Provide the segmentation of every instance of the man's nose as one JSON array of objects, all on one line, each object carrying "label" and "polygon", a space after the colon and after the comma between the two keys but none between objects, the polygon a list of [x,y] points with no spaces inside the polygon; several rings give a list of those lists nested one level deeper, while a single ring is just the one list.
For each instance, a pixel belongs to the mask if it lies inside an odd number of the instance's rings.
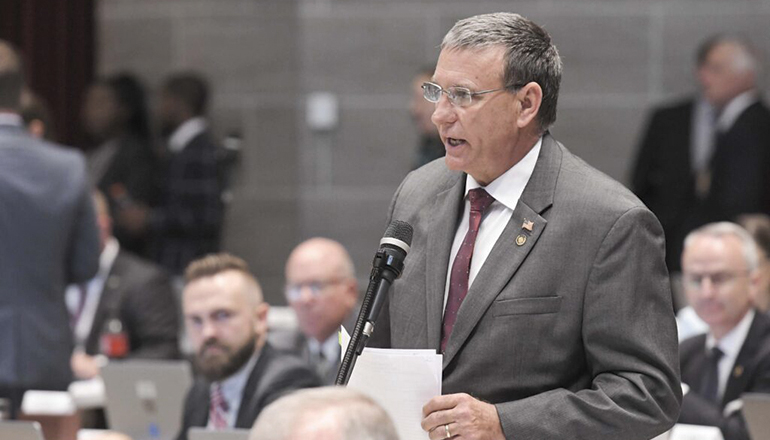
[{"label": "man's nose", "polygon": [[706,276],[708,277],[703,277],[700,284],[700,288],[701,296],[705,298],[714,298],[716,291],[716,286],[710,277]]},{"label": "man's nose", "polygon": [[217,332],[217,329],[212,320],[205,320],[201,326],[201,336],[204,341],[216,336]]},{"label": "man's nose", "polygon": [[442,93],[438,101],[435,105],[435,108],[431,117],[431,121],[438,127],[444,124],[451,123],[456,120],[456,110],[453,104],[449,100],[445,93]]}]

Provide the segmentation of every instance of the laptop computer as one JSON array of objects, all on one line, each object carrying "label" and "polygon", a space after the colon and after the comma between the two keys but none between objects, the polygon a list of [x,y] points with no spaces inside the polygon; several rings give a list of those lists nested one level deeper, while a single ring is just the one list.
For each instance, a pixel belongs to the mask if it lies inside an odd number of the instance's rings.
[{"label": "laptop computer", "polygon": [[101,370],[101,375],[104,382],[106,402],[105,411],[109,429],[128,434],[134,440],[173,440],[180,430],[184,399],[192,381],[191,367],[187,361],[163,361],[131,360],[129,361],[112,361]]},{"label": "laptop computer", "polygon": [[248,440],[250,430],[246,429],[215,430],[210,430],[205,428],[193,427],[188,430],[188,440]]},{"label": "laptop computer", "polygon": [[743,414],[746,421],[747,427],[752,440],[770,440],[770,394],[760,393],[744,393],[741,397],[743,404]]},{"label": "laptop computer", "polygon": [[40,424],[38,422],[18,421],[0,421],[0,439],[27,440],[44,440]]}]

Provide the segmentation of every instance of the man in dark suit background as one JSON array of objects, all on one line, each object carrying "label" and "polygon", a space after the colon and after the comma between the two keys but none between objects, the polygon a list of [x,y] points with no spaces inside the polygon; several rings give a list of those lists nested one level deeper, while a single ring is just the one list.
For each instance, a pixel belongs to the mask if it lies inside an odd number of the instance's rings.
[{"label": "man in dark suit background", "polygon": [[301,388],[319,386],[320,382],[313,372],[297,357],[279,352],[266,342],[268,305],[263,302],[261,288],[243,260],[227,254],[212,254],[191,263],[185,273],[186,283],[183,295],[183,308],[188,335],[195,351],[195,364],[201,377],[195,381],[186,398],[181,431],[178,438],[182,440],[187,438],[187,430],[191,427],[207,427],[213,429],[250,428],[261,410],[270,403],[288,392]]},{"label": "man in dark suit background", "polygon": [[682,259],[683,278],[686,296],[699,317],[709,325],[708,334],[693,337],[682,342],[680,353],[682,380],[690,390],[684,396],[679,422],[720,427],[726,440],[748,440],[749,436],[737,401],[744,392],[770,392],[770,317],[755,308],[755,302],[759,289],[758,255],[754,241],[744,229],[732,223],[722,222],[707,225],[693,231],[686,237]]},{"label": "man in dark suit background", "polygon": [[[100,233],[101,253],[99,271],[95,277],[85,283],[70,285],[66,292],[67,305],[71,315],[76,345],[71,361],[74,375],[81,379],[89,379],[98,375],[101,363],[105,361],[101,356],[107,357],[157,359],[174,359],[178,357],[179,311],[169,276],[159,267],[124,250],[112,233],[112,223],[107,199],[97,190],[93,195]],[[107,326],[116,319],[121,323],[121,331],[127,339],[128,349],[126,353],[116,353],[104,352],[99,340]]]},{"label": "man in dark suit background", "polygon": [[340,347],[338,337],[338,329],[344,324],[348,332],[352,333],[356,318],[358,290],[354,266],[347,251],[340,243],[326,238],[312,238],[298,245],[291,253],[286,264],[286,285],[285,294],[288,302],[296,314],[300,331],[294,339],[292,348],[315,369],[325,385],[334,385],[340,362]]},{"label": "man in dark suit background", "polygon": [[701,95],[654,111],[642,140],[632,172],[632,189],[658,217],[666,233],[667,263],[670,270],[678,272],[683,239],[690,230],[707,223],[730,220],[743,213],[770,213],[770,112],[761,100],[756,85],[758,62],[751,46],[745,41],[733,36],[715,36],[704,42],[697,53],[697,75]]},{"label": "man in dark suit background", "polygon": [[555,120],[562,65],[557,51],[545,29],[517,14],[499,13],[476,16],[457,22],[444,39],[433,79],[423,85],[425,98],[436,104],[432,118],[446,147],[446,156],[410,173],[394,195],[387,220],[403,220],[414,226],[414,236],[401,279],[395,281],[373,334],[373,345],[397,348],[439,349],[443,356],[442,396],[432,398],[423,408],[422,426],[432,439],[451,438],[536,440],[562,438],[647,440],[669,428],[677,418],[681,393],[677,359],[677,338],[663,251],[663,232],[653,214],[623,186],[585,164],[554,139],[547,130]]},{"label": "man in dark suit background", "polygon": [[175,275],[181,275],[188,263],[195,259],[218,250],[224,208],[221,197],[222,186],[217,159],[217,146],[212,137],[205,118],[209,94],[208,85],[198,74],[183,73],[170,76],[164,83],[160,92],[157,117],[162,134],[168,141],[159,185],[160,199],[157,205],[151,208],[139,203],[124,207],[119,214],[118,223],[137,233],[148,228],[151,236],[150,255],[161,265]]},{"label": "man in dark suit background", "polygon": [[24,391],[30,389],[65,390],[72,379],[69,361],[73,346],[64,294],[67,283],[84,281],[92,277],[98,268],[99,242],[94,213],[87,182],[85,160],[80,153],[36,139],[26,132],[18,112],[23,81],[21,59],[12,46],[0,39],[0,398],[10,398],[13,415],[18,408]]}]

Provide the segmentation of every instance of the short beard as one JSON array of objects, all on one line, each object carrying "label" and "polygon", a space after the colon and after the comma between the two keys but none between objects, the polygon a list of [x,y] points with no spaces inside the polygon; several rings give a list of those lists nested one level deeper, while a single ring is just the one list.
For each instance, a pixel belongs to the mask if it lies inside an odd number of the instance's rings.
[{"label": "short beard", "polygon": [[218,363],[205,360],[202,355],[203,351],[210,346],[218,346],[224,348],[215,341],[209,341],[203,344],[196,357],[196,364],[201,374],[210,382],[218,382],[234,374],[246,364],[255,352],[257,338],[256,333],[241,347],[231,354],[224,362]]}]

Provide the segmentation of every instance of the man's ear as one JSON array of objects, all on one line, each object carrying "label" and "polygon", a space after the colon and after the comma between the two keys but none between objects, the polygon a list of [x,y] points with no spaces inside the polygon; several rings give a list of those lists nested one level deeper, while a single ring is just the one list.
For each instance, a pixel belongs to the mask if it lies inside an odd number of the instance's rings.
[{"label": "man's ear", "polygon": [[269,304],[265,302],[262,302],[254,308],[255,321],[255,329],[259,335],[267,334],[268,328],[267,317],[269,309]]},{"label": "man's ear", "polygon": [[516,92],[518,105],[520,106],[520,111],[517,120],[517,125],[520,129],[528,126],[536,120],[542,101],[543,95],[542,88],[535,82],[529,82]]}]

